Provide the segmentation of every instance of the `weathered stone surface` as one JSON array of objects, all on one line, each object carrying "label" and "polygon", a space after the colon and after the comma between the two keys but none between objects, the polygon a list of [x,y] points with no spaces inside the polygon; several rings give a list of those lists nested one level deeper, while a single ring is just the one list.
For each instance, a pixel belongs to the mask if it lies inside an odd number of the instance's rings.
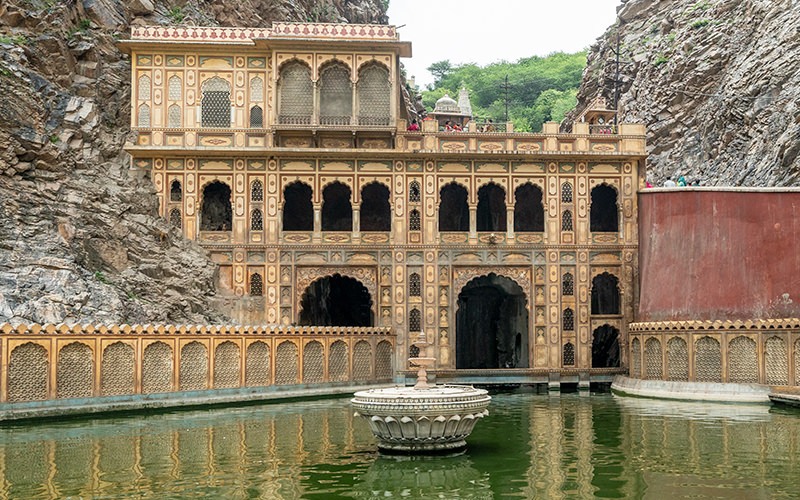
[{"label": "weathered stone surface", "polygon": [[[703,185],[736,186],[786,186],[796,184],[800,178],[800,100],[800,57],[800,9],[794,0],[732,0],[721,2],[689,0],[625,0],[619,9],[621,58],[620,99],[621,120],[646,123],[648,130],[649,167],[647,180],[659,186],[668,176],[699,180]],[[591,47],[576,108],[580,110],[595,96],[602,95],[613,103],[615,70],[613,49],[616,44],[617,28],[612,27]]]},{"label": "weathered stone surface", "polygon": [[[225,313],[212,305],[228,303],[215,295],[217,267],[202,248],[183,237],[158,215],[158,203],[147,172],[132,170],[122,147],[130,133],[130,61],[115,45],[116,39],[129,37],[129,22],[135,18],[151,24],[176,22],[167,4],[149,5],[151,0],[86,0],[75,2],[46,2],[39,0],[7,0],[0,5],[0,33],[21,37],[0,46],[0,248],[0,322],[76,323],[228,323]],[[385,11],[381,0],[212,0],[187,3],[181,10],[184,25],[216,25],[269,26],[273,20],[386,23]]]}]

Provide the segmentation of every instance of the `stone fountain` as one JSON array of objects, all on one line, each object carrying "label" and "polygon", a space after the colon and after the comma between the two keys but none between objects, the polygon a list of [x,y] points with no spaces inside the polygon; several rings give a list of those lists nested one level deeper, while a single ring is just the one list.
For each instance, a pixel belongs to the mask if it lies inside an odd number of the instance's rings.
[{"label": "stone fountain", "polygon": [[466,446],[465,438],[471,433],[478,420],[489,414],[487,408],[491,400],[486,390],[460,385],[428,385],[426,368],[435,362],[435,358],[426,356],[430,346],[422,333],[421,340],[413,344],[420,349],[419,357],[408,358],[411,363],[419,367],[417,382],[414,387],[396,387],[356,392],[351,401],[356,410],[356,416],[361,416],[367,420],[373,433],[379,440],[378,446],[381,451],[408,453],[433,453],[459,450]]}]

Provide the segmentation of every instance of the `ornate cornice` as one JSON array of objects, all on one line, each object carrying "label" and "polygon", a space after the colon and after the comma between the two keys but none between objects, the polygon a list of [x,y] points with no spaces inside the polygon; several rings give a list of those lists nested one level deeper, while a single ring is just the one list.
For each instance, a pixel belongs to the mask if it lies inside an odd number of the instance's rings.
[{"label": "ornate cornice", "polygon": [[287,327],[276,325],[122,325],[101,325],[33,324],[26,324],[22,323],[15,326],[7,323],[0,325],[0,335],[40,335],[44,336],[59,335],[149,335],[211,335],[280,335],[293,336],[316,335],[370,335],[391,336],[395,335],[390,328],[370,327],[343,327],[301,326]]},{"label": "ornate cornice", "polygon": [[725,331],[750,330],[795,329],[800,329],[800,318],[782,318],[778,319],[764,319],[725,321],[718,320],[696,321],[695,320],[683,321],[639,322],[631,323],[628,329],[629,333],[651,333],[661,331],[695,331],[702,330]]}]

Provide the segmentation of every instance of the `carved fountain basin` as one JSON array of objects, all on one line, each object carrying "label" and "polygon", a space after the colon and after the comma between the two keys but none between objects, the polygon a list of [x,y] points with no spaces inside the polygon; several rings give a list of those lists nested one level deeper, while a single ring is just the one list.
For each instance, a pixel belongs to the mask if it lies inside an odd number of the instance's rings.
[{"label": "carved fountain basin", "polygon": [[378,449],[385,451],[411,453],[444,452],[461,449],[466,446],[465,438],[471,433],[478,420],[489,414],[487,408],[491,400],[486,390],[460,385],[442,385],[423,388],[397,387],[356,392],[351,402],[359,415],[367,420],[373,433],[379,440]]}]

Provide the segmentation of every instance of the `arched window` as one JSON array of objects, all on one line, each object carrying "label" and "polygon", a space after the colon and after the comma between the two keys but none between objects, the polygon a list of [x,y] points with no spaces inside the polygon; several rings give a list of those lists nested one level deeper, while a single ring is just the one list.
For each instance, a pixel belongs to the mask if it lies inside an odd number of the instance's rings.
[{"label": "arched window", "polygon": [[591,310],[592,314],[603,315],[615,315],[620,313],[620,297],[619,282],[617,277],[609,273],[605,272],[595,277],[592,282],[591,299]]},{"label": "arched window", "polygon": [[150,127],[151,122],[150,113],[150,107],[146,104],[142,104],[139,108],[137,125],[141,128],[145,128]]},{"label": "arched window", "polygon": [[562,218],[561,231],[573,231],[573,223],[572,214],[570,210],[565,210],[562,214]]},{"label": "arched window", "polygon": [[214,181],[203,189],[203,200],[201,214],[201,225],[200,229],[203,231],[230,231],[232,226],[231,188],[223,183],[218,181]]},{"label": "arched window", "polygon": [[466,189],[462,186],[456,183],[449,183],[442,188],[440,192],[439,219],[439,232],[454,231],[469,231],[469,209],[467,201],[468,194]]},{"label": "arched window", "polygon": [[352,208],[350,199],[351,195],[351,189],[346,185],[339,182],[335,182],[325,187],[323,191],[322,222],[322,231],[344,231],[348,232],[352,231]]},{"label": "arched window", "polygon": [[507,227],[507,219],[505,199],[506,195],[505,190],[497,184],[490,183],[481,187],[478,192],[477,219],[477,231],[506,231]]},{"label": "arched window", "polygon": [[182,85],[181,78],[175,74],[174,76],[170,77],[168,81],[168,100],[173,101],[182,101]]},{"label": "arched window", "polygon": [[231,91],[230,84],[221,78],[215,77],[205,81],[202,85],[201,118],[201,123],[202,127],[207,127],[228,128],[231,124]]},{"label": "arched window", "polygon": [[169,218],[170,224],[180,230],[182,226],[182,219],[180,209],[175,208],[170,211]]},{"label": "arched window", "polygon": [[415,209],[410,211],[409,218],[409,231],[421,231],[421,219],[420,212]]},{"label": "arched window", "polygon": [[574,293],[574,276],[570,273],[565,273],[562,278],[562,294],[566,296],[572,296]]},{"label": "arched window", "polygon": [[260,273],[253,273],[250,278],[250,296],[263,296],[263,279]]},{"label": "arched window", "polygon": [[180,181],[175,180],[171,183],[170,194],[170,202],[182,202],[182,187]]},{"label": "arched window", "polygon": [[409,191],[409,203],[417,203],[421,202],[421,191],[419,182],[415,181],[410,182]]},{"label": "arched window", "polygon": [[570,308],[566,308],[563,312],[562,320],[563,330],[568,331],[574,331],[574,311]]},{"label": "arched window", "polygon": [[250,110],[250,128],[263,128],[263,111],[261,107],[255,104]]},{"label": "arched window", "polygon": [[543,194],[540,188],[530,183],[526,183],[519,187],[515,191],[514,222],[514,232],[544,232],[544,217]]},{"label": "arched window", "polygon": [[362,67],[359,73],[359,78],[357,86],[359,125],[389,126],[391,120],[391,85],[389,81],[389,73],[387,69],[377,64],[373,64]]},{"label": "arched window", "polygon": [[353,111],[352,92],[350,78],[350,70],[344,65],[337,62],[322,69],[320,76],[320,124],[325,125],[350,125]]},{"label": "arched window", "polygon": [[591,196],[590,221],[590,232],[616,232],[619,230],[618,217],[617,192],[612,188],[604,183],[592,189]]},{"label": "arched window", "polygon": [[568,182],[564,182],[562,186],[561,193],[561,201],[564,203],[573,203],[573,192],[572,185]]},{"label": "arched window", "polygon": [[279,93],[279,114],[278,119],[281,124],[305,125],[310,124],[313,110],[313,92],[310,68],[302,63],[295,61],[287,64],[280,70]]},{"label": "arched window", "polygon": [[147,100],[151,99],[151,81],[150,77],[146,75],[142,75],[139,79],[138,84],[138,99],[143,100]]},{"label": "arched window", "polygon": [[365,185],[361,192],[360,226],[360,230],[364,232],[373,231],[391,231],[391,209],[389,199],[390,194],[389,190],[385,185],[375,182]]},{"label": "arched window", "polygon": [[410,311],[409,318],[409,332],[421,332],[421,314],[418,308],[414,308]]},{"label": "arched window", "polygon": [[414,297],[421,297],[421,276],[417,273],[412,273],[409,277],[409,296]]},{"label": "arched window", "polygon": [[312,191],[311,187],[304,183],[297,181],[286,186],[284,190],[283,231],[313,231],[313,216]]},{"label": "arched window", "polygon": [[251,220],[250,229],[253,231],[263,231],[263,217],[262,213],[260,209],[254,209],[251,214]]},{"label": "arched window", "polygon": [[568,341],[564,346],[563,353],[563,366],[574,366],[575,362],[575,358],[574,345]]},{"label": "arched window", "polygon": [[250,102],[262,102],[264,93],[263,86],[263,80],[259,77],[253,77],[250,82]]},{"label": "arched window", "polygon": [[179,105],[175,104],[168,107],[168,128],[181,128],[181,110]]},{"label": "arched window", "polygon": [[255,180],[251,185],[251,201],[256,201],[258,202],[263,201],[263,183],[259,180]]}]

